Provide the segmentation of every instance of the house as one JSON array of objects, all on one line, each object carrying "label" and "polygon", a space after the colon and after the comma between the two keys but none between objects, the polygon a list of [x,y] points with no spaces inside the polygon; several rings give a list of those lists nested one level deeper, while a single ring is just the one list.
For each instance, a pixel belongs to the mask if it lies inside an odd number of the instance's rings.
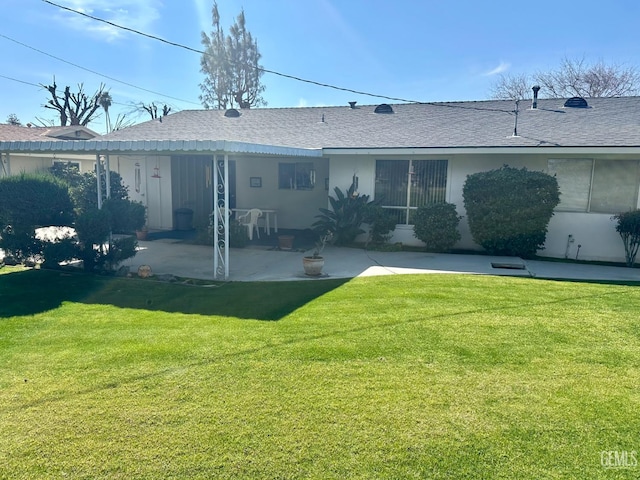
[{"label": "house", "polygon": [[[97,133],[83,126],[63,126],[37,127],[30,124],[26,126],[4,124],[0,124],[0,143],[7,145],[10,149],[0,151],[0,178],[21,173],[49,169],[53,164],[71,162],[82,172],[92,170],[95,163],[95,155],[85,155],[59,156],[46,150],[46,146],[52,142],[57,142],[67,140],[86,140],[98,137]],[[36,149],[32,152],[21,152],[13,154],[10,147],[13,144],[23,143],[30,142],[40,144],[40,148]]]},{"label": "house", "polygon": [[[549,172],[558,178],[562,196],[551,223],[542,255],[597,260],[624,261],[623,247],[610,216],[618,212],[638,208],[640,181],[640,97],[580,99],[536,99],[532,102],[491,101],[414,104],[349,105],[329,107],[183,111],[92,139],[48,141],[26,137],[23,141],[0,141],[0,152],[5,160],[28,154],[46,158],[80,156],[93,162],[101,157],[128,183],[131,198],[147,204],[150,229],[173,229],[177,209],[188,208],[194,211],[194,224],[206,224],[217,194],[222,196],[219,181],[227,175],[225,203],[230,208],[259,207],[276,210],[280,228],[308,228],[321,207],[326,207],[335,186],[344,190],[355,182],[359,193],[383,199],[383,204],[398,217],[393,241],[419,245],[412,232],[412,211],[426,202],[445,201],[457,204],[458,213],[464,217],[462,190],[467,175],[508,165]],[[463,217],[459,248],[477,250]]]}]

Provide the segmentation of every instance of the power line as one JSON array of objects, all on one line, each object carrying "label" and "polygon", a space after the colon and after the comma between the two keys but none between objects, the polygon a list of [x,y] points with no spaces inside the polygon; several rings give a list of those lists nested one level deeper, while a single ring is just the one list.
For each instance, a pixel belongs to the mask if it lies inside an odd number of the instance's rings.
[{"label": "power line", "polygon": [[[491,111],[513,115],[513,111],[494,108],[484,108],[450,104],[438,102],[425,102],[414,100],[375,94],[307,79],[267,69],[256,65],[251,67],[263,73],[267,73],[301,82],[332,89],[361,95],[408,103],[438,106],[449,108],[453,108],[483,111]],[[49,0],[42,0],[43,2],[78,15],[139,35],[179,48],[198,54],[210,56],[206,51],[200,50],[153,35],[128,27],[123,26],[101,18],[57,4]]]},{"label": "power line", "polygon": [[201,105],[199,103],[167,95],[144,88],[115,78],[90,69],[66,60],[49,53],[36,48],[0,33],[0,37],[4,38],[26,48],[30,49],[39,53],[75,67],[110,80],[145,92],[186,103],[197,105]]},{"label": "power line", "polygon": [[[194,53],[208,55],[205,51],[199,50],[185,45],[170,41],[154,35],[149,34],[127,27],[78,11],[57,4],[49,0],[41,0],[44,2],[62,9],[120,29],[158,41],[176,47],[181,48]],[[373,94],[369,93],[336,86],[282,73],[257,66],[253,67],[262,72],[272,74],[302,82],[324,87],[348,92],[363,95],[410,103],[423,103],[418,101]]]},{"label": "power line", "polygon": [[0,77],[3,78],[20,83],[40,88],[42,88],[42,86],[25,81],[17,79],[3,75],[0,74]]}]

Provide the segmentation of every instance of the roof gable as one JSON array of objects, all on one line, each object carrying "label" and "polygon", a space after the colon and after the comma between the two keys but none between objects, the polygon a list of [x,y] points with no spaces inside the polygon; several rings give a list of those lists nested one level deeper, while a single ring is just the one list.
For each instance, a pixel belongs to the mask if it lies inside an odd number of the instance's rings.
[{"label": "roof gable", "polygon": [[83,126],[67,126],[63,127],[59,126],[49,127],[20,126],[5,124],[0,124],[0,141],[35,141],[44,140],[48,141],[55,140],[86,140],[100,136],[97,133]]}]

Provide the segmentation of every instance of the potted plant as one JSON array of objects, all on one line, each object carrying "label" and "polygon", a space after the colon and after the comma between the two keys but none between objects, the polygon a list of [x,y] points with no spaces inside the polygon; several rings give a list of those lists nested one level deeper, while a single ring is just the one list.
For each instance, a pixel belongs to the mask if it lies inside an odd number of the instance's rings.
[{"label": "potted plant", "polygon": [[147,239],[148,233],[148,228],[146,224],[139,229],[135,231],[137,240],[139,240],[143,241]]},{"label": "potted plant", "polygon": [[131,202],[130,207],[129,220],[132,225],[138,240],[146,240],[148,233],[148,229],[146,221],[147,219],[147,209],[142,203],[138,202]]},{"label": "potted plant", "polygon": [[316,242],[314,251],[312,255],[303,257],[303,267],[306,275],[311,276],[320,276],[324,265],[324,259],[321,255],[327,243],[331,237],[331,232],[325,231],[319,234],[318,241]]}]

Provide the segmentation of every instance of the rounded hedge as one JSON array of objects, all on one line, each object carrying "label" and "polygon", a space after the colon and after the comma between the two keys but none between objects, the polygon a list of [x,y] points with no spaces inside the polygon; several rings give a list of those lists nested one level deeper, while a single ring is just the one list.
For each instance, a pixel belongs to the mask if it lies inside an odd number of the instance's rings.
[{"label": "rounded hedge", "polygon": [[474,240],[491,254],[530,257],[536,254],[537,250],[543,248],[546,238],[548,224],[559,201],[560,192],[556,178],[543,172],[530,171],[525,168],[519,169],[506,166],[499,169],[468,175],[463,188],[464,204],[471,233]]},{"label": "rounded hedge", "polygon": [[459,222],[462,217],[458,216],[455,205],[448,203],[440,203],[423,206],[418,209],[413,217],[414,229],[414,236],[424,242],[428,251],[441,252],[449,251],[461,237],[458,228]]}]

